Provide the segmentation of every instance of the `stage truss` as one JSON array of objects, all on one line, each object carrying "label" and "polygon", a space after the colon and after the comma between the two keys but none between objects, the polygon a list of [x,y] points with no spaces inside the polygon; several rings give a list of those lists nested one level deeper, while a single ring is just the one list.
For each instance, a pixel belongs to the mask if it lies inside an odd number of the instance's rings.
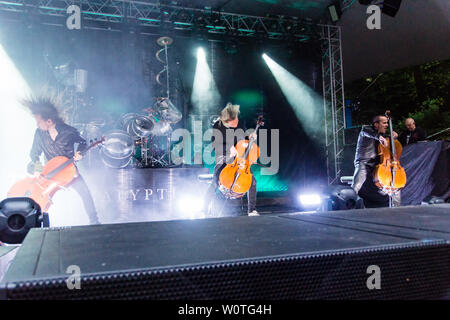
[{"label": "stage truss", "polygon": [[322,70],[324,111],[325,143],[327,167],[328,184],[332,184],[338,181],[341,174],[344,151],[345,139],[344,130],[346,125],[345,120],[344,83],[340,26],[321,25],[322,55]]},{"label": "stage truss", "polygon": [[201,34],[264,38],[279,40],[300,41],[305,41],[309,39],[314,31],[313,24],[309,21],[300,19],[296,17],[274,16],[262,17],[216,11],[206,7],[202,9],[165,4],[160,1],[156,3],[122,0],[13,0],[8,1],[0,1],[0,11],[8,11],[12,13],[25,13],[31,16],[42,15],[46,16],[50,19],[43,23],[66,25],[62,19],[68,16],[66,10],[71,5],[78,5],[81,10],[83,28],[100,28],[113,29],[125,25],[131,28],[145,28],[139,32],[152,31],[161,35],[161,31],[172,31],[181,34],[185,33],[189,34],[193,32]]},{"label": "stage truss", "polygon": [[[325,137],[328,183],[331,184],[339,180],[343,158],[345,118],[343,72],[340,27],[331,25],[316,25],[305,19],[300,19],[296,17],[270,16],[262,17],[217,11],[207,8],[200,9],[167,4],[122,0],[10,0],[0,2],[0,13],[9,13],[8,18],[18,18],[27,23],[31,24],[38,21],[43,24],[65,26],[68,15],[67,8],[72,5],[76,5],[81,8],[82,29],[104,29],[114,31],[122,31],[126,29],[130,32],[154,34],[173,34],[179,36],[196,34],[211,39],[225,39],[231,37],[244,37],[250,39],[266,39],[299,42],[320,38],[322,46],[322,66],[324,117]],[[349,6],[355,1],[347,0]]]}]

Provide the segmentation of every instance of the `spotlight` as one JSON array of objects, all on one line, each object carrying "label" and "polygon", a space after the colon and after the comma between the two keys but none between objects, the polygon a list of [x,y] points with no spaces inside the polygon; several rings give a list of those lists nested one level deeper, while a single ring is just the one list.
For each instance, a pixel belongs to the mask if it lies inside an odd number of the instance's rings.
[{"label": "spotlight", "polygon": [[200,47],[200,48],[197,49],[197,58],[200,59],[206,59],[206,55],[204,49]]},{"label": "spotlight", "polygon": [[305,206],[316,206],[321,204],[322,200],[319,194],[300,194],[299,197],[300,203]]},{"label": "spotlight", "polygon": [[203,199],[193,195],[185,195],[178,200],[177,204],[178,208],[183,215],[193,219],[202,217],[200,215],[203,208]]},{"label": "spotlight", "polygon": [[397,13],[400,7],[402,0],[384,0],[382,8],[382,13],[383,13],[394,18]]},{"label": "spotlight", "polygon": [[328,202],[328,210],[342,210],[359,209],[364,207],[362,199],[358,197],[355,191],[351,187],[343,185],[333,185],[335,186],[330,186],[328,191],[329,195]]},{"label": "spotlight", "polygon": [[443,198],[435,196],[430,196],[426,198],[425,197],[424,201],[429,204],[441,204],[445,203],[445,200]]},{"label": "spotlight", "polygon": [[328,11],[332,22],[338,22],[342,14],[341,7],[339,2],[336,2],[328,6]]},{"label": "spotlight", "polygon": [[49,219],[47,213],[42,213],[39,205],[35,201],[30,198],[22,197],[18,197],[16,198],[9,198],[0,202],[0,241],[5,243],[16,244],[22,243],[29,230],[32,228],[43,227],[49,227]]}]

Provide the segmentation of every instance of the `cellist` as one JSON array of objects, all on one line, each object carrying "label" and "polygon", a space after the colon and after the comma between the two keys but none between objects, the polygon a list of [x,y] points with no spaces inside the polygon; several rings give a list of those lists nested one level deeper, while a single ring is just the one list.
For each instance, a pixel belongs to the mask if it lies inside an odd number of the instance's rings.
[{"label": "cellist", "polygon": [[[28,172],[32,174],[37,174],[43,169],[39,159],[43,152],[47,161],[58,156],[64,156],[68,158],[73,158],[77,161],[81,160],[82,156],[80,152],[86,148],[86,142],[81,136],[77,129],[66,124],[60,117],[54,102],[49,97],[33,97],[21,102],[30,110],[36,121],[38,128],[36,129],[30,155],[32,161],[28,166]],[[82,176],[78,173],[74,181],[70,186],[80,195],[86,212],[89,218],[90,224],[99,224],[98,216],[95,207],[91,194]],[[79,151],[75,152],[74,146],[77,142]]]},{"label": "cellist", "polygon": [[[235,147],[238,141],[251,138],[256,140],[257,136],[256,132],[252,132],[249,137],[245,137],[245,129],[243,125],[239,120],[240,106],[228,103],[221,112],[219,117],[216,121],[213,126],[212,144],[215,151],[215,165],[213,177],[213,180],[206,194],[204,201],[204,211],[206,212],[209,205],[214,198],[217,189],[219,185],[219,176],[223,168],[234,160],[238,153]],[[257,194],[256,187],[256,180],[253,175],[251,186],[247,193],[248,205],[248,216],[257,216],[259,215],[256,209],[256,198]]]},{"label": "cellist", "polygon": [[[365,207],[389,207],[389,196],[380,190],[375,184],[373,180],[375,167],[380,161],[378,153],[378,144],[387,145],[385,136],[389,125],[387,116],[379,115],[373,118],[371,126],[363,126],[358,138],[354,163],[355,169],[352,187],[355,191],[364,201]],[[400,206],[400,192],[393,196],[393,202],[394,206]],[[399,136],[394,130],[393,134],[394,140]]]}]

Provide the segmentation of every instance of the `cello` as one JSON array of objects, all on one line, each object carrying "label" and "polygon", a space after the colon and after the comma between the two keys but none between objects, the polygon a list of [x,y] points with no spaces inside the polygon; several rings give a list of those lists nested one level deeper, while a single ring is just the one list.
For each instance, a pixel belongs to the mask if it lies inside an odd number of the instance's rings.
[{"label": "cello", "polygon": [[[256,162],[259,156],[260,152],[258,145],[255,142],[253,138],[249,140],[242,140],[237,143],[236,147],[238,154],[232,163],[225,166],[219,176],[219,189],[226,199],[237,199],[243,197],[246,192],[250,189],[253,175],[250,170],[252,164]],[[255,132],[259,129],[259,127],[264,125],[262,115],[258,117]]]},{"label": "cello", "polygon": [[393,135],[392,118],[389,110],[387,110],[385,114],[389,121],[390,135],[390,139],[386,140],[387,144],[385,147],[380,143],[378,147],[378,152],[380,156],[380,162],[376,167],[374,174],[374,181],[378,188],[389,196],[390,207],[392,207],[392,196],[405,186],[407,179],[405,171],[401,165],[399,159],[401,157],[402,149],[401,143],[397,140],[394,140]]},{"label": "cello", "polygon": [[[51,199],[56,192],[62,188],[70,184],[75,178],[77,170],[74,164],[75,160],[62,156],[57,156],[48,161],[43,170],[38,176],[28,177],[21,180],[14,184],[8,193],[7,197],[28,197],[34,200],[40,207],[43,212],[47,212],[52,203]],[[93,143],[87,148],[80,153],[84,155],[92,148],[104,142],[105,138],[103,137],[102,139]]]}]

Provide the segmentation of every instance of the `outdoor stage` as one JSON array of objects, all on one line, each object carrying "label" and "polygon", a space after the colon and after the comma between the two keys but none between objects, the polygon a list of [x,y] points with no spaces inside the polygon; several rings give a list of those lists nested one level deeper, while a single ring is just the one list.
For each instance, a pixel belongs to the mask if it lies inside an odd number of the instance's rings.
[{"label": "outdoor stage", "polygon": [[[208,299],[450,299],[450,204],[325,212],[301,212],[251,217],[231,217],[216,219],[181,220],[41,229],[32,229],[19,249],[2,248],[1,266],[7,265],[9,260],[14,259],[0,283],[1,297],[7,299],[82,299],[87,298]],[[69,266],[78,266],[81,272],[81,290],[69,290],[65,281],[69,275],[65,272]]]}]

